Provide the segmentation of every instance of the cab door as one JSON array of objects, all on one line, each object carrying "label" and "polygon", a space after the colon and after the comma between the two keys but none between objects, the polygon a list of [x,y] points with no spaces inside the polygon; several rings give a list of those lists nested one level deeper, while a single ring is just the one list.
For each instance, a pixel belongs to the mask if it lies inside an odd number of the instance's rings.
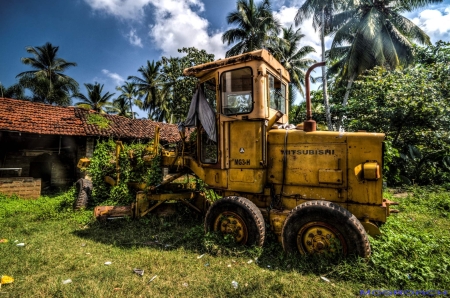
[{"label": "cab door", "polygon": [[254,193],[259,193],[263,191],[265,176],[265,169],[264,171],[266,157],[265,148],[266,144],[265,139],[265,119],[248,119],[248,115],[256,108],[253,87],[253,72],[251,67],[244,67],[223,72],[220,77],[221,87],[220,110],[221,111],[220,120],[221,131],[223,132],[224,154],[225,159],[224,167],[228,169],[228,189],[236,191],[240,191]]},{"label": "cab door", "polygon": [[[198,154],[199,160],[205,172],[205,183],[214,188],[227,188],[227,171],[220,166],[223,164],[223,159],[221,147],[223,142],[220,130],[216,128],[217,134],[214,140],[209,136],[200,124],[197,130],[198,134],[198,145],[199,143]],[[216,125],[218,124],[217,109],[217,91],[218,89],[216,75],[213,75],[201,83],[201,87],[207,101],[214,111],[216,116]]]}]

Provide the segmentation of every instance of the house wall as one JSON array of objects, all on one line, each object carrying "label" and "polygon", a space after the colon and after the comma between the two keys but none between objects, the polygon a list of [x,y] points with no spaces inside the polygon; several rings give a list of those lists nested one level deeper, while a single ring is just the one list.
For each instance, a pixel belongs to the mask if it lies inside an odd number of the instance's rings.
[{"label": "house wall", "polygon": [[[92,158],[96,141],[100,138],[96,137],[68,136],[31,134],[6,131],[0,131],[0,168],[20,168],[22,171],[11,170],[6,171],[0,170],[0,179],[17,177],[26,178],[31,178],[40,179],[40,186],[42,191],[55,187],[65,188],[71,186],[80,178],[86,178],[86,173],[79,170],[76,166],[80,158],[88,157]],[[19,187],[17,184],[20,179],[13,184],[8,184],[8,191],[11,186]],[[123,142],[136,142],[136,140],[128,139]],[[146,142],[149,140],[143,140],[140,142]]]},{"label": "house wall", "polygon": [[15,194],[22,198],[33,199],[38,199],[41,193],[41,179],[37,179],[29,177],[21,178],[23,177],[12,177],[10,178],[0,178],[0,193],[7,195],[11,195]]},{"label": "house wall", "polygon": [[[86,156],[86,137],[47,135],[28,134],[13,132],[2,132],[0,140],[0,168],[23,168],[20,177],[28,177],[41,178],[42,182],[41,185],[42,189],[46,189],[50,187],[65,187],[70,186],[79,178],[83,175],[76,167],[79,156]],[[17,176],[17,172],[5,171],[0,171],[0,177],[10,176]]]}]

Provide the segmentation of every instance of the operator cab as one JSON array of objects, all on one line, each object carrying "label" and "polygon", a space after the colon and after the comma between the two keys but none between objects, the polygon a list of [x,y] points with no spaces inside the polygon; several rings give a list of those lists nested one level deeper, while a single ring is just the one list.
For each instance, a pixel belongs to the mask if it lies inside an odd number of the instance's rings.
[{"label": "operator cab", "polygon": [[200,87],[208,103],[215,115],[216,130],[217,134],[216,138],[209,136],[201,124],[199,128],[199,161],[203,167],[209,167],[224,169],[234,168],[261,169],[266,165],[266,138],[267,126],[277,122],[281,124],[288,122],[288,92],[289,74],[279,62],[266,50],[259,50],[220,60],[185,69],[184,75],[197,77],[200,81]]},{"label": "operator cab", "polygon": [[281,123],[286,123],[288,119],[287,114],[288,113],[287,106],[289,75],[282,65],[266,50],[258,50],[237,56],[219,60],[185,69],[183,73],[189,76],[194,76],[200,79],[200,83],[209,103],[218,114],[235,118],[242,120],[263,119],[268,120],[279,111],[285,115],[278,121]]}]

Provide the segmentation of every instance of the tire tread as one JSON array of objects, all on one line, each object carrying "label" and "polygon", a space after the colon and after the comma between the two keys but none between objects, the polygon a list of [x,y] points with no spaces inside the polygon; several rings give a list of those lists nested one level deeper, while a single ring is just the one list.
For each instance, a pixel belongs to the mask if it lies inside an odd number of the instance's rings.
[{"label": "tire tread", "polygon": [[74,202],[73,209],[75,210],[79,210],[88,206],[89,201],[92,191],[92,181],[85,179],[81,178],[76,182],[76,186],[78,193],[77,192],[77,197]]},{"label": "tire tread", "polygon": [[255,245],[260,246],[264,245],[265,237],[265,222],[261,212],[257,206],[252,202],[246,198],[237,196],[231,196],[225,197],[220,199],[213,204],[208,210],[205,217],[205,232],[210,232],[209,221],[213,208],[220,205],[230,203],[235,204],[241,207],[250,212],[255,223],[258,231],[258,233]]},{"label": "tire tread", "polygon": [[364,228],[360,222],[351,212],[337,204],[328,201],[322,200],[312,200],[301,204],[292,209],[288,215],[283,226],[282,233],[283,236],[282,239],[284,249],[288,252],[292,252],[288,247],[287,239],[285,239],[291,224],[291,222],[295,220],[299,213],[303,213],[307,209],[312,209],[316,207],[323,208],[330,210],[330,212],[337,212],[341,216],[350,222],[353,227],[357,229],[359,235],[362,241],[361,246],[357,247],[357,251],[355,253],[361,257],[367,258],[371,255],[371,250],[369,240],[366,232]]}]

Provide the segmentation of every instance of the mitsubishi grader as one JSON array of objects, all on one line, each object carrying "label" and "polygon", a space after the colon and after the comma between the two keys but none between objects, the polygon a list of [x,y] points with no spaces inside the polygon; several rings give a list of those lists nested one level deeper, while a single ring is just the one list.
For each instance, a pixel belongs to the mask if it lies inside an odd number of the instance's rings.
[{"label": "mitsubishi grader", "polygon": [[[394,203],[382,198],[383,142],[386,136],[382,133],[317,131],[315,122],[312,118],[309,91],[309,76],[312,69],[324,63],[314,64],[306,73],[306,122],[296,125],[288,125],[288,91],[289,75],[285,68],[266,50],[259,50],[185,69],[184,75],[197,77],[199,81],[186,121],[180,128],[181,141],[176,151],[158,150],[157,144],[151,151],[151,156],[161,155],[161,166],[170,170],[160,185],[133,185],[141,190],[137,192],[135,202],[130,206],[117,207],[107,206],[96,207],[94,212],[97,218],[110,218],[119,216],[142,217],[167,202],[178,201],[205,215],[204,220],[205,232],[216,232],[233,237],[237,244],[262,246],[266,237],[266,229],[270,228],[277,236],[287,253],[315,254],[338,253],[345,255],[355,255],[365,258],[371,254],[368,236],[380,234],[379,225],[385,222],[390,213],[389,206]],[[211,203],[203,193],[196,191],[187,184],[174,185],[173,181],[184,175],[194,175],[205,182],[219,198]],[[195,141],[188,142],[186,127],[196,127]],[[117,182],[118,177],[108,177],[104,180],[113,186]]]}]

